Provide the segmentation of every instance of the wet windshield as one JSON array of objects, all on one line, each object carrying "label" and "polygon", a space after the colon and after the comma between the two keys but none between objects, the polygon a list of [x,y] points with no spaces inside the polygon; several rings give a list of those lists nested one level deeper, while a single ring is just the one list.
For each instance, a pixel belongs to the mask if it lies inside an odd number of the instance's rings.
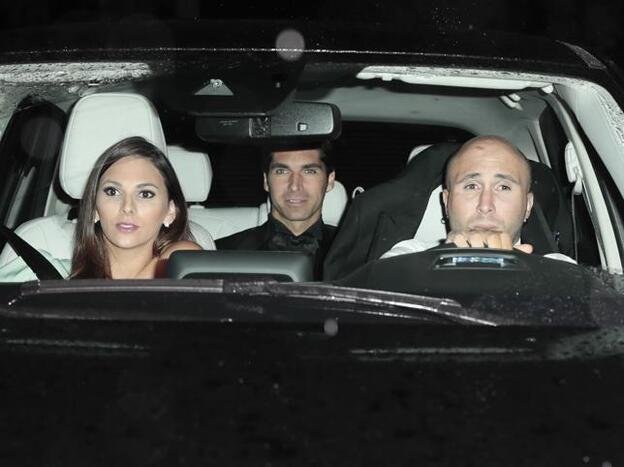
[{"label": "wet windshield", "polygon": [[[614,75],[596,72],[600,60],[580,47],[533,38],[526,40],[545,45],[536,57],[502,33],[495,42],[508,53],[495,55],[490,38],[480,39],[465,30],[454,32],[466,40],[456,54],[448,37],[406,45],[403,34],[380,33],[387,39],[372,48],[363,37],[346,38],[343,26],[322,28],[251,21],[235,29],[230,44],[219,32],[230,27],[207,21],[137,19],[150,27],[167,31],[165,43],[128,37],[127,48],[114,41],[106,46],[95,39],[86,47],[62,48],[54,40],[79,43],[86,26],[76,19],[58,22],[47,50],[26,50],[38,41],[33,27],[21,29],[22,41],[4,50],[0,67],[2,126],[0,212],[3,224],[27,244],[17,247],[9,232],[3,235],[0,268],[2,282],[22,283],[38,279],[167,278],[182,288],[187,280],[293,284],[287,295],[306,294],[305,284],[317,283],[318,306],[341,289],[386,293],[374,299],[391,307],[393,295],[445,300],[467,310],[541,324],[562,322],[603,323],[616,318],[607,311],[620,302],[622,192],[624,188],[621,127],[624,120]],[[135,211],[160,188],[167,193],[158,230],[148,242],[150,254],[135,270],[117,254],[131,251],[117,241],[147,232],[143,218],[107,212],[97,196],[120,197],[139,183],[113,164],[97,175],[97,160],[112,146],[132,137],[141,137],[165,155],[180,185],[182,211],[163,172],[154,174],[156,191],[137,191]],[[91,216],[93,238],[109,250],[92,264],[87,216]],[[119,31],[120,21],[94,21],[107,35]],[[88,201],[89,175],[96,177],[91,208]],[[171,226],[185,217],[185,224],[175,236]],[[358,30],[373,31],[363,20]],[[210,33],[199,35],[210,24]]]}]

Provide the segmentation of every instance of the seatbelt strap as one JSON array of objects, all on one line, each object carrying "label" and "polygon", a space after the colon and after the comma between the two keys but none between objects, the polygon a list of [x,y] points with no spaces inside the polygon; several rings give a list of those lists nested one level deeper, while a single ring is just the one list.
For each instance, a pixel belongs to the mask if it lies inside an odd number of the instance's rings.
[{"label": "seatbelt strap", "polygon": [[545,235],[548,245],[549,249],[554,253],[559,253],[560,251],[559,247],[556,241],[555,235],[551,229],[542,210],[540,206],[534,204],[532,213],[535,215],[537,220]]},{"label": "seatbelt strap", "polygon": [[5,238],[7,242],[13,249],[18,256],[21,257],[28,266],[40,280],[58,280],[64,278],[55,267],[38,251],[11,230],[0,224],[0,235]]},{"label": "seatbelt strap", "polygon": [[577,222],[575,212],[575,193],[572,189],[571,196],[571,213],[573,229],[574,256],[574,260],[578,262],[578,239]]}]

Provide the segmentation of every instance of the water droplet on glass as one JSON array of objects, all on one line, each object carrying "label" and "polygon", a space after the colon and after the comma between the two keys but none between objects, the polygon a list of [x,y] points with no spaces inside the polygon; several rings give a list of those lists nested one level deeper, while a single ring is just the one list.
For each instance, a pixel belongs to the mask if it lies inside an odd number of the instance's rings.
[{"label": "water droplet on glass", "polygon": [[303,36],[297,31],[293,29],[287,29],[279,33],[276,39],[276,46],[277,52],[281,58],[287,61],[294,61],[300,59],[305,47],[305,42]]},{"label": "water droplet on glass", "polygon": [[324,323],[324,330],[325,334],[329,336],[333,336],[337,335],[338,331],[338,324],[336,320],[334,319],[326,319]]}]

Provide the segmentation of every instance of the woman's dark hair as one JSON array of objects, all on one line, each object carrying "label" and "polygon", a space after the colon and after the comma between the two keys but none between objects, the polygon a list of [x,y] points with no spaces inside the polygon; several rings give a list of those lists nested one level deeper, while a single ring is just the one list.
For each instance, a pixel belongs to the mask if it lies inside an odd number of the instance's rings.
[{"label": "woman's dark hair", "polygon": [[139,157],[149,160],[163,177],[169,198],[174,204],[176,208],[176,216],[170,227],[161,226],[160,231],[154,243],[153,250],[154,256],[158,256],[166,246],[173,242],[181,240],[194,240],[188,226],[188,215],[185,201],[181,187],[172,165],[162,151],[152,144],[141,137],[129,137],[118,142],[105,150],[97,160],[88,178],[80,205],[75,237],[75,243],[72,260],[72,269],[71,278],[111,278],[110,266],[100,223],[94,223],[96,212],[96,199],[100,180],[104,173],[116,162],[126,157]]}]

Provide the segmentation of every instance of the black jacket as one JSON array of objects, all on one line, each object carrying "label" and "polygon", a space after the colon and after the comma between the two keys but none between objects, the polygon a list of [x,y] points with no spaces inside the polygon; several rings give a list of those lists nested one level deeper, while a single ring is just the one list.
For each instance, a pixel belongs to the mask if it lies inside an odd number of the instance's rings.
[{"label": "black jacket", "polygon": [[405,170],[396,178],[372,188],[354,198],[349,209],[341,223],[340,230],[333,245],[326,258],[324,272],[326,280],[334,280],[345,276],[367,262],[378,258],[398,242],[413,237],[425,211],[430,194],[441,182],[441,176],[447,157],[459,148],[459,144],[448,143],[435,145],[425,151],[439,153],[438,157],[417,157],[408,166],[409,170]]},{"label": "black jacket", "polygon": [[[274,250],[270,242],[273,232],[269,220],[260,226],[242,231],[215,241],[217,250],[248,250],[252,251],[261,250]],[[319,246],[314,257],[314,277],[319,280],[323,277],[323,261],[335,236],[336,228],[332,226],[321,223],[322,234]]]}]

